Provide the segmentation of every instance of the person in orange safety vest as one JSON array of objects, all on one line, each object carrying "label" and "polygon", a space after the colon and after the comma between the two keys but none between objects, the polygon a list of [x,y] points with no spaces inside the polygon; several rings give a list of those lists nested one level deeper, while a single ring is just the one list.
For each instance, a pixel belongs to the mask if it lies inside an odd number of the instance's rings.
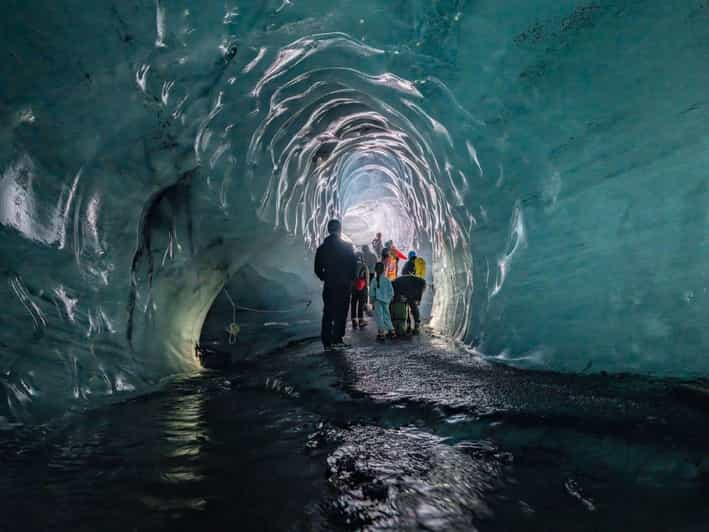
[{"label": "person in orange safety vest", "polygon": [[383,252],[382,260],[384,264],[386,277],[392,281],[396,279],[398,275],[398,270],[399,260],[405,260],[406,256],[394,246],[393,241],[390,240],[386,242],[384,250],[388,252],[387,255]]}]

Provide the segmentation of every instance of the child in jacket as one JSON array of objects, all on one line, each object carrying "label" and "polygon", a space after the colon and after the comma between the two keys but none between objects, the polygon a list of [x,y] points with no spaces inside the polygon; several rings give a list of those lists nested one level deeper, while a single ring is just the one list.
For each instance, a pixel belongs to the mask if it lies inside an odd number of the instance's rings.
[{"label": "child in jacket", "polygon": [[391,319],[389,307],[391,301],[394,295],[393,287],[391,282],[384,273],[384,263],[378,262],[375,266],[375,276],[370,285],[370,297],[374,307],[374,311],[378,329],[377,339],[381,341],[385,338],[385,334],[388,332],[390,336],[395,336],[394,329]]}]

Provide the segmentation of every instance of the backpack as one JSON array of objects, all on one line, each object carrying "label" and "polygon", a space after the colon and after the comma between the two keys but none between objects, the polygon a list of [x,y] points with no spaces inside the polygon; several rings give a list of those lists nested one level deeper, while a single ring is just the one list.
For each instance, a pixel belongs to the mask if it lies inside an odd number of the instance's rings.
[{"label": "backpack", "polygon": [[416,276],[421,278],[425,278],[426,272],[426,263],[424,259],[418,256],[415,260],[414,264],[415,268],[415,274]]},{"label": "backpack", "polygon": [[361,265],[358,271],[358,277],[354,282],[354,286],[355,290],[360,291],[364,290],[366,288],[367,280],[367,271],[364,265]]}]

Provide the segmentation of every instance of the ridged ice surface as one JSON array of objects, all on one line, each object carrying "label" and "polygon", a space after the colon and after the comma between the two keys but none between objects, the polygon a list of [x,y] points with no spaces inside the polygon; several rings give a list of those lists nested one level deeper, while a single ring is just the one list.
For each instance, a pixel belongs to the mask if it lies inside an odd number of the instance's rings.
[{"label": "ridged ice surface", "polygon": [[258,308],[271,311],[303,305],[303,316],[265,317],[261,324],[286,323],[284,335],[261,335],[274,340],[311,334],[316,327],[320,290],[311,273],[312,252],[330,215],[344,216],[353,241],[366,241],[378,229],[426,255],[435,291],[432,325],[473,345],[479,353],[525,367],[575,372],[603,370],[686,377],[707,376],[707,215],[709,7],[706,2],[536,0],[532,1],[309,1],[209,2],[149,0],[130,2],[38,2],[5,4],[0,29],[5,58],[0,67],[0,206],[2,321],[0,332],[0,416],[8,420],[38,419],[123,394],[148,390],[170,374],[195,369],[194,349],[210,307],[227,283],[240,301],[260,287],[229,283],[243,268],[264,267],[278,297]]}]

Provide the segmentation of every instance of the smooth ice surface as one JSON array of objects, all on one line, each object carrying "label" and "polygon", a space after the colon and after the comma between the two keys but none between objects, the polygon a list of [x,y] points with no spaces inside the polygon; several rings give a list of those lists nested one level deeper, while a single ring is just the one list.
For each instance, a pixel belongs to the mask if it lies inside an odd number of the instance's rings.
[{"label": "smooth ice surface", "polygon": [[[471,344],[484,355],[526,367],[571,371],[624,371],[685,377],[709,375],[707,316],[707,216],[709,5],[705,2],[534,0],[495,1],[197,2],[193,1],[57,2],[5,2],[0,20],[0,42],[7,54],[0,66],[0,230],[3,315],[0,331],[0,416],[9,420],[38,419],[121,394],[144,391],[171,374],[195,369],[194,347],[213,301],[241,270],[267,264],[267,282],[299,286],[292,299],[320,301],[311,270],[312,253],[331,214],[350,220],[353,240],[366,240],[375,225],[427,254],[435,290],[432,325]],[[289,323],[286,337],[310,334],[311,325]]]}]

